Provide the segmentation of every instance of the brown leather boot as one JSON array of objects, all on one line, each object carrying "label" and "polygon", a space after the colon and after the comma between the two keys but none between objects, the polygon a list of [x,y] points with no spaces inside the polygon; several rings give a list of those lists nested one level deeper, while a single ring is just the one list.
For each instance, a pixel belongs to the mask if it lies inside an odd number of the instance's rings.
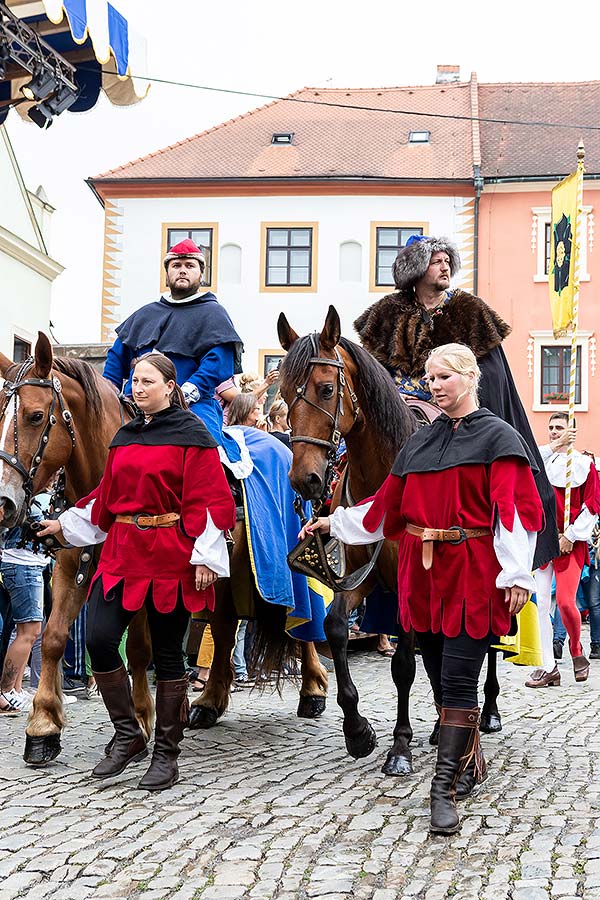
[{"label": "brown leather boot", "polygon": [[154,748],[150,767],[138,784],[139,790],[160,791],[172,786],[178,781],[179,775],[177,761],[180,751],[179,745],[183,737],[183,732],[188,720],[189,708],[187,693],[188,679],[184,678],[176,681],[158,681],[156,696],[156,724]]},{"label": "brown leather boot", "polygon": [[115,734],[110,753],[96,765],[92,772],[93,777],[101,779],[119,775],[130,763],[143,759],[148,753],[145,740],[136,717],[129,680],[125,669],[122,665],[119,669],[107,673],[93,672],[99,691],[115,728]]},{"label": "brown leather boot", "polygon": [[480,708],[466,709],[455,709],[442,707],[436,771],[432,783],[430,797],[431,809],[430,832],[451,835],[460,829],[460,822],[455,801],[455,790],[458,779],[466,767],[470,765],[472,759],[475,760],[476,771],[484,772],[485,766],[481,753],[479,737]]}]

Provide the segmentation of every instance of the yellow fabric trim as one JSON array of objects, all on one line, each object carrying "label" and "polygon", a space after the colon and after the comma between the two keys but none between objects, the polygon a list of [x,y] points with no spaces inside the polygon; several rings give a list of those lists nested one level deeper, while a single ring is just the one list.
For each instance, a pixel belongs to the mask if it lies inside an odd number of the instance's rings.
[{"label": "yellow fabric trim", "polygon": [[537,606],[530,599],[517,617],[518,627],[516,635],[512,636],[501,637],[499,644],[494,646],[507,654],[506,660],[512,664],[537,667],[542,665],[542,653]]}]

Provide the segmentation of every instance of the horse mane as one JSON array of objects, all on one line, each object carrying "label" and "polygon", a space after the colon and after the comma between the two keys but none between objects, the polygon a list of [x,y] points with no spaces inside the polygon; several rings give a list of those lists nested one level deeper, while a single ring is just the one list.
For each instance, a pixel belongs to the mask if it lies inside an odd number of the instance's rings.
[{"label": "horse mane", "polygon": [[[358,367],[359,377],[354,385],[362,412],[370,418],[370,427],[377,431],[382,452],[394,458],[407,439],[415,431],[415,421],[409,409],[399,396],[391,376],[379,362],[360,346],[341,336],[338,344],[351,358]],[[315,333],[298,338],[291,346],[280,366],[281,385],[285,393],[293,394],[296,388],[304,383],[308,375],[310,360],[319,346],[319,334]]]},{"label": "horse mane", "polygon": [[92,365],[84,360],[55,356],[53,362],[53,368],[76,381],[82,387],[87,405],[91,415],[91,423],[99,423],[103,413],[103,406],[98,384],[98,374]]}]

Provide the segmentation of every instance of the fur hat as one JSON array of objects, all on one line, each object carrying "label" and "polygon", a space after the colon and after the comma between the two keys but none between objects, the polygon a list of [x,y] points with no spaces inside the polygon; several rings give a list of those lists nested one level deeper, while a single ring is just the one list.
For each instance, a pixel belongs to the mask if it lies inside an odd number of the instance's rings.
[{"label": "fur hat", "polygon": [[450,259],[450,272],[453,277],[459,270],[461,264],[457,246],[444,237],[439,238],[415,235],[409,238],[405,247],[400,250],[392,268],[395,285],[400,290],[411,287],[424,275],[428,268],[434,252],[446,252]]},{"label": "fur hat", "polygon": [[201,268],[204,269],[206,262],[203,249],[198,247],[191,239],[186,239],[171,248],[164,258],[163,263],[166,270],[170,261],[179,258],[196,258],[201,264]]}]

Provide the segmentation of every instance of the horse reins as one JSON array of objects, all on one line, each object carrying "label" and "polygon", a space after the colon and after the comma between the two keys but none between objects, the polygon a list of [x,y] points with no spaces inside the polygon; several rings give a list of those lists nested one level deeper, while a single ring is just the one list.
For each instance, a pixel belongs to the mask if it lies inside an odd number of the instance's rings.
[{"label": "horse reins", "polygon": [[30,357],[20,364],[13,380],[4,382],[3,390],[6,400],[0,413],[0,417],[3,417],[13,396],[17,394],[21,387],[28,386],[47,388],[52,391],[52,398],[46,424],[43,431],[36,451],[33,455],[29,470],[28,471],[19,458],[19,449],[17,416],[18,412],[16,401],[13,418],[14,452],[11,454],[0,448],[0,458],[19,473],[22,477],[27,510],[33,496],[33,481],[40,465],[49,440],[51,428],[56,425],[58,420],[54,413],[58,401],[61,416],[71,440],[72,448],[75,448],[76,441],[72,414],[66,407],[62,392],[62,384],[56,375],[49,379],[25,378],[27,374],[34,365],[34,359]]},{"label": "horse reins", "polygon": [[[318,512],[326,498],[335,465],[337,452],[341,438],[339,423],[340,417],[344,415],[344,393],[347,388],[352,404],[355,422],[360,412],[358,398],[352,388],[347,384],[344,371],[344,363],[338,350],[334,348],[335,358],[327,358],[319,356],[319,337],[317,333],[312,333],[310,337],[313,353],[308,362],[309,367],[303,384],[295,388],[295,395],[289,407],[288,419],[293,408],[299,400],[303,401],[328,417],[332,424],[332,431],[330,439],[326,440],[305,435],[292,435],[290,439],[291,443],[306,443],[327,448],[327,463],[321,496],[317,501],[313,502],[313,509]],[[337,369],[337,400],[334,414],[315,403],[306,396],[306,391],[313,369],[315,365],[322,365],[331,366]]]}]

